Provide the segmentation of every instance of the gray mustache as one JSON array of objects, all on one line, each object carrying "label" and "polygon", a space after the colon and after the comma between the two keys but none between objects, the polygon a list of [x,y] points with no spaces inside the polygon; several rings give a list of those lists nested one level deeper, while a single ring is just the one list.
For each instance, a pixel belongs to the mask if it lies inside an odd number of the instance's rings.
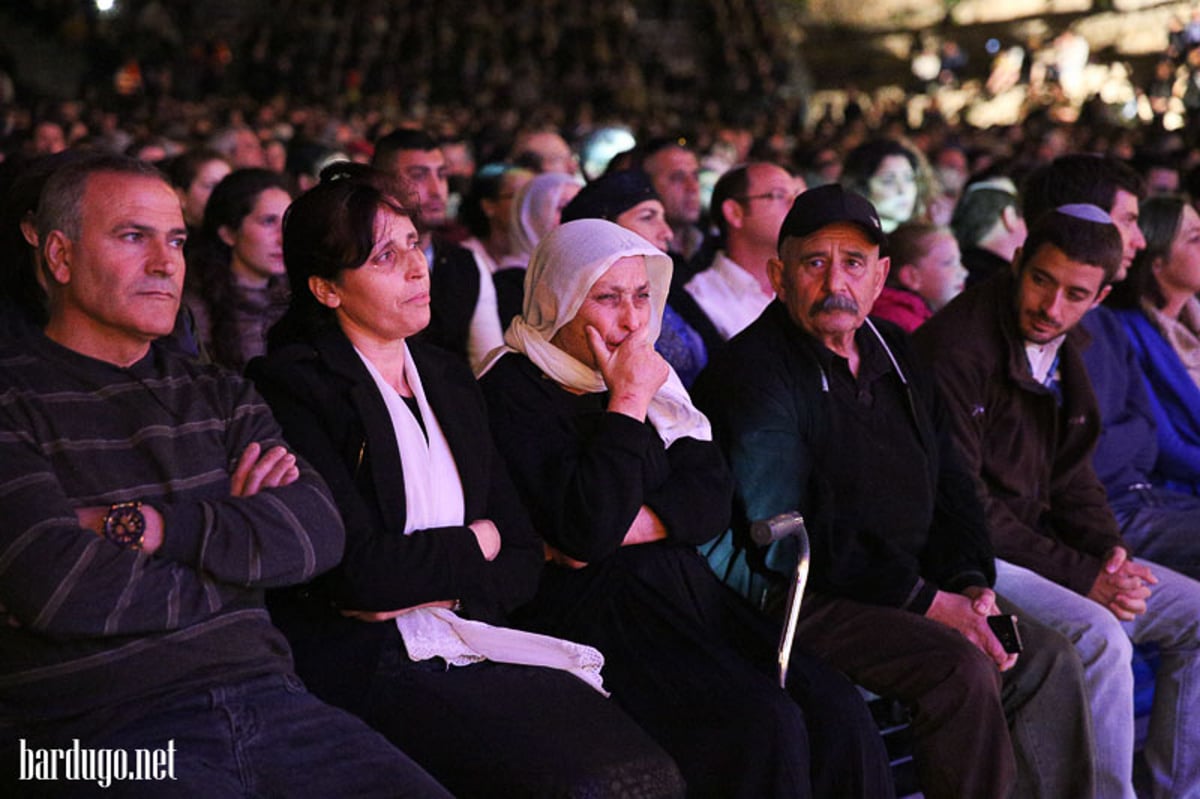
[{"label": "gray mustache", "polygon": [[810,315],[816,315],[824,312],[833,311],[844,311],[854,313],[859,313],[859,307],[856,301],[852,297],[845,295],[832,294],[817,302],[810,308]]}]

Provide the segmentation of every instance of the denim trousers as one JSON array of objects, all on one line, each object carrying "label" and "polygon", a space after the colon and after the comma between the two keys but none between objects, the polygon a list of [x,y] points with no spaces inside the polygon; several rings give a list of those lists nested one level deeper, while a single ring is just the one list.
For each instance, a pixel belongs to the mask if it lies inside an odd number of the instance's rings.
[{"label": "denim trousers", "polygon": [[1075,645],[1082,662],[1094,728],[1097,798],[1134,799],[1132,768],[1134,741],[1133,678],[1131,662],[1133,644],[1155,643],[1160,647],[1161,664],[1157,677],[1146,755],[1154,783],[1154,796],[1163,799],[1200,799],[1200,582],[1145,560],[1159,580],[1149,600],[1147,612],[1128,622],[1120,622],[1108,609],[1027,569],[997,559],[996,590],[1016,602],[1024,611],[1067,636]]},{"label": "denim trousers", "polygon": [[187,692],[157,701],[131,721],[96,737],[81,740],[81,746],[96,749],[161,749],[173,742],[175,780],[114,781],[106,788],[87,782],[20,783],[18,796],[156,798],[160,797],[208,799],[376,797],[380,799],[449,798],[450,794],[425,771],[357,717],[318,701],[294,675],[274,674]]},{"label": "denim trousers", "polygon": [[1195,579],[1200,579],[1200,497],[1160,488],[1145,486],[1130,489],[1111,499],[1110,506],[1121,527],[1122,534],[1135,556],[1153,561]]}]

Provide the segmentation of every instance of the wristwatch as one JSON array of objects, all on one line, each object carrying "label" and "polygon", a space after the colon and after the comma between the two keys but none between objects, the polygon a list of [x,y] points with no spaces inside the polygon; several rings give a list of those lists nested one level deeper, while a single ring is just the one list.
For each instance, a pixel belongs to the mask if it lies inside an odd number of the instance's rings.
[{"label": "wristwatch", "polygon": [[123,548],[138,550],[142,548],[146,524],[140,501],[129,501],[112,504],[104,516],[102,528],[104,538]]}]

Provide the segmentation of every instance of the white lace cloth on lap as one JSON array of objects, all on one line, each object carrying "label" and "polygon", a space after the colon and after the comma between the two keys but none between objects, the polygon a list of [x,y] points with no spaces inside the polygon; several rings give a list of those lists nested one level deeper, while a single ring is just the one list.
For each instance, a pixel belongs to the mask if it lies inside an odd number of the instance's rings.
[{"label": "white lace cloth on lap", "polygon": [[487,660],[496,662],[553,668],[571,673],[605,696],[609,695],[603,686],[601,671],[604,662],[603,655],[593,647],[543,635],[491,625],[461,618],[448,608],[418,608],[399,616],[395,620],[411,659],[418,661],[440,656],[451,666],[464,666]]}]

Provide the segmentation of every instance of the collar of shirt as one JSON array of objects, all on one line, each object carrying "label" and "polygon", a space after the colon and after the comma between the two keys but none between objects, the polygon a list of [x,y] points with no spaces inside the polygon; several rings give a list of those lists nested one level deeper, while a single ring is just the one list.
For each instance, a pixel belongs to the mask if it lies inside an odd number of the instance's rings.
[{"label": "collar of shirt", "polygon": [[857,376],[850,373],[847,359],[835,353],[817,340],[805,334],[811,348],[821,367],[830,378],[832,384],[848,380],[848,385],[857,385],[860,390],[865,390],[879,378],[896,370],[882,345],[865,324],[857,329],[854,340],[859,353],[859,368]]},{"label": "collar of shirt", "polygon": [[1026,341],[1025,350],[1032,377],[1038,383],[1045,384],[1051,369],[1056,361],[1057,355],[1065,339],[1065,333],[1044,344],[1038,344]]},{"label": "collar of shirt", "polygon": [[728,257],[724,251],[718,251],[711,266],[697,274],[686,284],[685,289],[694,299],[723,337],[727,340],[753,322],[775,297],[762,291],[756,278]]}]

